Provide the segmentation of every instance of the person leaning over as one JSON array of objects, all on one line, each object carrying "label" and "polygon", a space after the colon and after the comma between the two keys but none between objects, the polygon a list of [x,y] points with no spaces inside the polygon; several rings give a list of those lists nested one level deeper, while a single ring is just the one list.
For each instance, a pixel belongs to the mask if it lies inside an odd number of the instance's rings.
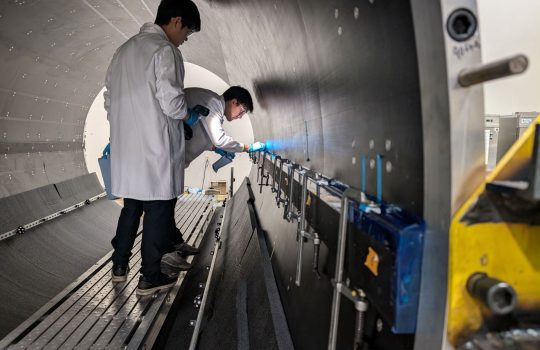
[{"label": "person leaning over", "polygon": [[200,15],[196,5],[190,0],[161,0],[154,23],[145,23],[138,33],[118,48],[113,57],[106,74],[105,107],[110,124],[111,164],[111,191],[115,196],[124,198],[124,205],[119,218],[116,234],[111,243],[114,249],[112,257],[113,264],[112,277],[113,282],[125,282],[129,270],[128,265],[141,216],[144,211],[143,228],[141,274],[137,289],[138,295],[148,295],[159,289],[172,286],[176,281],[176,277],[167,276],[160,271],[160,262],[163,254],[170,245],[169,239],[171,227],[174,223],[174,210],[177,197],[182,193],[184,172],[184,136],[182,120],[190,117],[184,94],[184,68],[183,59],[178,47],[184,43],[192,33],[199,31],[201,26]]},{"label": "person leaning over", "polygon": [[[223,126],[225,119],[230,122],[240,119],[246,114],[253,111],[253,103],[250,93],[244,87],[234,86],[226,90],[221,96],[210,90],[199,88],[185,88],[184,93],[189,108],[193,108],[198,105],[208,108],[209,114],[192,125],[192,138],[185,145],[185,163],[186,169],[191,162],[205,151],[215,151],[220,154],[229,153],[230,159],[234,158],[234,152],[255,151],[264,149],[264,143],[258,142],[250,145],[241,143],[225,133]],[[183,258],[188,253],[197,254],[198,250],[187,251],[180,249],[185,243],[178,228],[174,224],[172,240],[175,245],[176,250],[163,256],[162,262],[170,267],[178,269],[188,269],[192,266]]]}]

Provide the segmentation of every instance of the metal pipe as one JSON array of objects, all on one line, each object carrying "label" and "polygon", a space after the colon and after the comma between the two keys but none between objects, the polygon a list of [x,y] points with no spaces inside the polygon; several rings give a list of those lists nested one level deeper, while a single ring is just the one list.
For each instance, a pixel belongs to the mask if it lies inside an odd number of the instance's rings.
[{"label": "metal pipe", "polygon": [[341,203],[341,207],[340,224],[338,238],[338,247],[334,280],[335,280],[332,305],[330,329],[328,349],[331,350],[335,350],[337,343],[337,333],[338,329],[341,294],[343,272],[343,268],[345,253],[346,234],[348,223],[349,200],[345,192],[342,198]]},{"label": "metal pipe", "polygon": [[528,58],[522,54],[518,54],[518,55],[508,58],[485,64],[475,67],[469,69],[465,69],[460,72],[458,76],[458,82],[461,87],[468,87],[477,84],[522,73],[528,68]]}]

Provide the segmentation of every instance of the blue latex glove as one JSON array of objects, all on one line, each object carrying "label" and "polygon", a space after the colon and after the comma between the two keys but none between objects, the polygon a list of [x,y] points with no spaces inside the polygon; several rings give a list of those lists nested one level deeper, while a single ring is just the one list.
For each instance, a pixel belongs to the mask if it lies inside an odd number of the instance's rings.
[{"label": "blue latex glove", "polygon": [[195,112],[194,110],[188,109],[188,118],[183,121],[190,127],[197,123],[200,118],[200,117],[199,113]]},{"label": "blue latex glove", "polygon": [[217,147],[214,151],[218,154],[222,156],[222,157],[226,157],[232,160],[233,159],[235,158],[235,153],[232,152],[228,152],[218,148]]},{"label": "blue latex glove", "polygon": [[192,126],[198,122],[198,121],[201,117],[205,117],[209,115],[209,109],[205,107],[200,105],[197,105],[192,108],[187,110],[188,118],[184,119],[184,123],[191,127]]},{"label": "blue latex glove", "polygon": [[111,154],[110,153],[110,143],[108,143],[104,149],[103,152],[102,156],[105,158],[107,158],[107,155]]},{"label": "blue latex glove", "polygon": [[248,149],[248,152],[264,151],[266,148],[266,144],[263,142],[256,142],[252,144],[251,143]]}]

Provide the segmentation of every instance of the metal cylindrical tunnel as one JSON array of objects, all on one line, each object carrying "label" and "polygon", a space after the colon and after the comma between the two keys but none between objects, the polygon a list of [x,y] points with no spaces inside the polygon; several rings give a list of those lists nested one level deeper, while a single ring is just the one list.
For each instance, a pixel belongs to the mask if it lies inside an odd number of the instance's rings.
[{"label": "metal cylindrical tunnel", "polygon": [[[377,339],[377,348],[400,343],[421,348],[441,348],[444,337],[448,244],[448,227],[453,215],[480,182],[474,171],[482,157],[482,120],[469,117],[483,114],[482,87],[464,89],[458,85],[459,72],[481,64],[476,2],[472,0],[433,1],[427,0],[312,1],[308,0],[197,0],[203,28],[180,47],[185,60],[211,71],[229,85],[243,85],[253,94],[255,106],[251,121],[255,140],[265,141],[276,162],[258,163],[267,181],[254,196],[286,206],[267,210],[262,222],[267,224],[269,240],[278,239],[297,217],[292,198],[302,192],[300,178],[295,178],[295,167],[321,174],[333,184],[351,186],[406,212],[411,217],[420,218],[425,227],[422,256],[414,261],[422,276],[417,276],[418,318],[411,333],[402,338],[397,315],[375,303],[364,310],[380,313],[374,320],[355,314],[354,304],[343,303],[363,330],[396,335],[387,343]],[[154,22],[159,0],[13,0],[0,3],[1,56],[0,79],[0,235],[77,205],[76,209],[51,221],[0,241],[0,314],[0,338],[8,333],[109,251],[121,207],[101,198],[88,204],[86,200],[102,194],[103,189],[94,174],[89,174],[84,160],[84,126],[90,106],[104,85],[104,75],[115,50],[146,22]],[[292,338],[298,348],[309,343],[299,311],[306,307],[315,310],[309,297],[296,306],[304,288],[281,295],[291,329],[303,334]],[[336,266],[318,263],[337,254],[327,249],[338,236],[328,239],[308,230],[308,222],[297,239],[316,242],[316,259],[306,252],[303,257],[321,276]],[[287,246],[281,246],[275,262],[279,287],[295,276],[296,260],[288,265]],[[323,286],[318,279],[297,273],[297,284],[318,286],[320,294],[330,295],[331,282]],[[272,174],[272,194],[267,196],[262,189]],[[301,215],[310,215],[304,204],[315,199],[305,193]],[[330,318],[329,311],[314,310],[310,316]],[[251,182],[260,168],[252,167]],[[349,236],[351,246],[362,245]],[[281,198],[283,185],[290,193]],[[361,302],[372,299],[370,290]],[[380,282],[383,289],[391,282]]]}]

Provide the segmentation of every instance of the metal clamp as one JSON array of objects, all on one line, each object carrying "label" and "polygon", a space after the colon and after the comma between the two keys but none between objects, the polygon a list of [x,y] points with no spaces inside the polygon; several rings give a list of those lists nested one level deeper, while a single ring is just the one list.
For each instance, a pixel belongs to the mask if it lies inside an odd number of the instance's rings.
[{"label": "metal clamp", "polygon": [[[292,199],[294,191],[294,176],[295,170],[299,168],[299,165],[295,163],[292,163],[289,168],[288,182],[289,188],[289,193],[287,205],[284,209],[284,215],[287,221],[297,220],[299,217],[298,213],[294,213],[292,209],[293,207],[293,201]],[[285,214],[286,211],[286,216]]]},{"label": "metal clamp", "polygon": [[343,274],[348,222],[349,204],[350,199],[358,201],[361,197],[361,192],[351,188],[347,188],[343,194],[341,202],[341,207],[340,224],[338,236],[338,247],[334,280],[334,288],[332,304],[328,349],[335,350],[337,343],[337,335],[339,320],[341,296],[343,295],[353,302],[355,306],[357,314],[355,332],[355,341],[354,348],[356,349],[362,342],[364,322],[364,314],[368,307],[364,292],[360,290],[351,290],[343,282]]},{"label": "metal clamp", "polygon": [[280,208],[280,204],[282,203],[286,203],[286,199],[282,199],[281,196],[281,192],[283,168],[283,163],[284,161],[288,162],[288,160],[284,160],[280,158],[281,160],[280,164],[279,173],[278,187],[276,197],[277,207]]},{"label": "metal clamp", "polygon": [[[313,239],[315,242],[315,236],[308,232],[307,228],[306,217],[306,207],[308,187],[308,179],[311,178],[317,181],[319,176],[318,174],[311,170],[305,170],[303,173],[302,182],[301,209],[299,218],[300,218],[299,224],[297,232],[297,264],[295,282],[297,286],[301,286],[301,277],[303,258],[303,251],[304,239]],[[318,254],[318,245],[317,247],[317,256]],[[317,258],[317,267],[318,265],[318,256]],[[320,245],[320,239],[317,238],[319,242]],[[316,250],[314,248],[314,255]],[[315,256],[314,259],[315,262]]]},{"label": "metal clamp", "polygon": [[271,192],[276,194],[277,190],[275,187],[276,181],[276,173],[277,163],[278,159],[282,164],[282,160],[281,156],[277,155],[274,157],[273,166],[272,179]]},{"label": "metal clamp", "polygon": [[266,152],[264,152],[262,156],[263,157],[262,164],[258,169],[260,170],[260,184],[259,182],[260,189],[260,193],[262,193],[262,187],[264,186],[263,182],[266,177],[266,182],[265,186],[268,186],[268,183],[270,175],[269,172],[266,175],[264,174],[265,168],[264,169],[266,158]]}]

